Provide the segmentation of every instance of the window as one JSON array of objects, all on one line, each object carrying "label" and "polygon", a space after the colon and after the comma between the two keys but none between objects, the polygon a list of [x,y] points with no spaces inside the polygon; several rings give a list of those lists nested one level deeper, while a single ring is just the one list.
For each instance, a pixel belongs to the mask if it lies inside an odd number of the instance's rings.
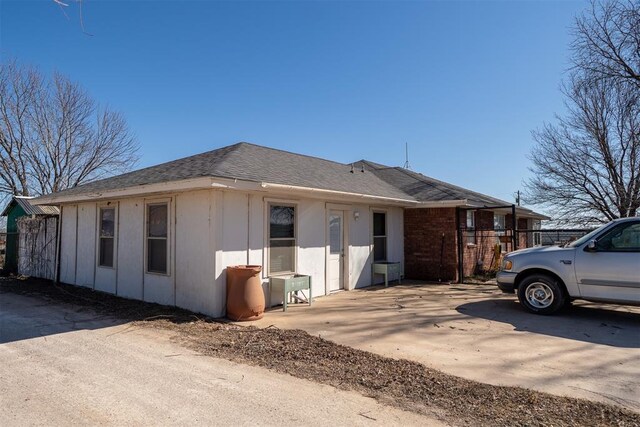
[{"label": "window", "polygon": [[640,222],[627,222],[616,226],[597,240],[597,250],[607,252],[640,252]]},{"label": "window", "polygon": [[168,212],[169,208],[167,203],[151,204],[147,205],[147,231],[146,235],[147,251],[147,272],[166,274],[168,273]]},{"label": "window", "polygon": [[467,230],[465,234],[466,243],[469,245],[475,244],[476,242],[475,229],[475,211],[467,210],[466,213],[466,226]]},{"label": "window", "polygon": [[[533,245],[536,246],[542,246],[541,234],[542,233],[537,231],[533,233]],[[536,230],[540,230],[541,228],[541,221],[539,220],[534,220],[533,223],[533,229]]]},{"label": "window", "polygon": [[501,236],[505,234],[506,222],[506,216],[501,214],[494,214],[494,230],[496,231],[496,235]]},{"label": "window", "polygon": [[494,213],[494,228],[496,239],[496,243],[500,245],[501,249],[501,253],[507,252],[507,244],[504,237],[506,234],[505,227],[506,229],[506,216],[502,214],[498,214]]},{"label": "window", "polygon": [[114,243],[115,237],[115,208],[110,207],[108,208],[100,208],[99,213],[99,266],[104,267],[114,267],[114,251],[115,247]]},{"label": "window", "polygon": [[295,206],[271,205],[269,211],[269,275],[285,273],[291,273],[295,271],[295,250],[296,246],[295,227]]},{"label": "window", "polygon": [[387,260],[387,244],[386,221],[386,213],[382,212],[373,212],[373,226],[374,262]]}]

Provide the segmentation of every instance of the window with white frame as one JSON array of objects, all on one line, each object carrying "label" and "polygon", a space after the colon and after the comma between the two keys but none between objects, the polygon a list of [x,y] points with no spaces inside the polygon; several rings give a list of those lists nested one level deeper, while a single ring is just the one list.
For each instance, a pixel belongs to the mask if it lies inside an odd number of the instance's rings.
[{"label": "window with white frame", "polygon": [[466,213],[466,226],[467,230],[465,234],[466,243],[469,245],[476,244],[475,225],[475,211],[467,210]]},{"label": "window with white frame", "polygon": [[98,259],[98,265],[101,267],[114,267],[115,235],[115,220],[116,212],[114,207],[105,207],[99,209],[99,236]]},{"label": "window with white frame", "polygon": [[168,249],[169,203],[154,203],[147,205],[147,228],[146,232],[147,258],[147,272],[164,274],[168,274]]},{"label": "window with white frame", "polygon": [[[533,233],[533,246],[540,246],[542,245],[541,232],[537,231]],[[541,221],[539,220],[533,220],[533,229],[536,230],[540,230],[541,228]]]},{"label": "window with white frame", "polygon": [[295,223],[296,217],[295,206],[291,205],[278,205],[274,204],[269,206],[269,236],[268,259],[269,263],[268,272],[269,275],[291,273],[295,271],[296,228]]},{"label": "window with white frame", "polygon": [[495,214],[494,212],[494,230],[496,231],[496,235],[501,236],[505,235],[506,221],[506,216],[503,214]]},{"label": "window with white frame", "polygon": [[494,228],[495,234],[497,238],[497,243],[500,244],[501,249],[501,253],[505,253],[507,250],[507,242],[503,239],[506,234],[506,215],[502,214],[498,214],[494,213]]},{"label": "window with white frame", "polygon": [[386,212],[373,212],[373,244],[374,262],[387,260],[387,241]]}]

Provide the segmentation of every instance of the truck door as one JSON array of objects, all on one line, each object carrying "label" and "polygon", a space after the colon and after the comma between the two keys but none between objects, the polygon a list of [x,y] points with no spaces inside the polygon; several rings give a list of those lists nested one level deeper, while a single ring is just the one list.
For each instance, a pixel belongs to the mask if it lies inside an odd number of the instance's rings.
[{"label": "truck door", "polygon": [[575,268],[578,285],[582,296],[586,298],[607,299],[623,302],[640,302],[640,221],[624,221],[612,228],[596,240],[595,248],[589,248],[589,241],[577,249],[576,256]]}]

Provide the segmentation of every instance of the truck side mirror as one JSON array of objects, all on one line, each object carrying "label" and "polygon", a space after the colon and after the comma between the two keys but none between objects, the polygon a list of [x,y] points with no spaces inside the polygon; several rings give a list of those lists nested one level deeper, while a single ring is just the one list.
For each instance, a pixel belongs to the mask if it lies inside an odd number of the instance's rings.
[{"label": "truck side mirror", "polygon": [[595,252],[597,248],[597,241],[595,240],[590,240],[587,245],[586,248],[587,251],[591,252]]}]

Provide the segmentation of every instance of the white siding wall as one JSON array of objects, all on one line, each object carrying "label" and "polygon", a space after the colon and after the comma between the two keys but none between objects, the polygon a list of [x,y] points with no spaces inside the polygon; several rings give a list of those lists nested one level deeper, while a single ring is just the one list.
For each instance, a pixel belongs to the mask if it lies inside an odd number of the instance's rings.
[{"label": "white siding wall", "polygon": [[[325,272],[327,212],[331,207],[325,201],[310,199],[288,199],[284,196],[269,196],[217,190],[202,190],[161,198],[133,198],[116,201],[118,208],[117,266],[111,273],[96,269],[97,203],[63,206],[62,227],[61,278],[63,282],[87,286],[126,297],[182,307],[214,316],[224,316],[226,292],[226,279],[225,268],[230,265],[247,264],[266,265],[267,259],[265,224],[269,199],[286,200],[297,205],[297,248],[296,268],[299,273],[312,275],[313,297],[326,295]],[[373,208],[387,211],[388,259],[403,262],[403,213],[401,208],[383,208],[362,204],[353,204],[345,207],[345,222],[349,246],[349,277],[345,277],[345,288],[350,289],[371,285],[372,218]],[[170,201],[170,228],[169,275],[145,274],[145,204],[163,200]],[[266,293],[268,280],[265,272],[262,282]],[[354,217],[353,211],[360,213],[357,221]]]},{"label": "white siding wall", "polygon": [[212,217],[213,192],[209,191],[182,193],[176,197],[176,230],[175,234],[176,244],[175,252],[176,262],[176,306],[207,314],[215,315],[219,313],[212,310],[217,298],[215,291],[213,236],[212,230],[210,226]]},{"label": "white siding wall", "polygon": [[96,250],[96,203],[84,203],[78,205],[78,231],[76,267],[76,285],[84,286],[94,288],[95,278],[95,270],[96,260],[95,256]]},{"label": "white siding wall", "polygon": [[[351,278],[350,285],[350,289],[363,287],[371,285],[371,262],[373,258],[372,252],[372,219],[370,207],[366,205],[354,205],[349,220],[349,237],[350,241],[349,260],[349,269]],[[353,216],[354,211],[359,213],[359,217],[356,221]]]},{"label": "white siding wall", "polygon": [[65,283],[72,284],[76,284],[76,265],[77,247],[76,243],[77,223],[77,205],[66,205],[62,207],[61,217],[61,229],[60,227],[61,239],[60,268],[60,280]]},{"label": "white siding wall", "polygon": [[117,243],[118,247],[117,254],[117,294],[122,297],[134,299],[143,299],[144,240],[144,200],[140,198],[138,199],[126,199],[119,202],[119,213],[118,236]]},{"label": "white siding wall", "polygon": [[226,290],[226,267],[230,266],[248,264],[248,247],[249,201],[248,194],[237,192],[215,192],[219,227],[216,240],[216,308],[222,315],[225,310]]},{"label": "white siding wall", "polygon": [[264,226],[265,222],[265,205],[261,196],[253,194],[249,196],[250,198],[250,210],[249,233],[249,259],[248,263],[251,265],[263,265],[263,260],[265,236]]},{"label": "white siding wall", "polygon": [[321,201],[303,199],[298,203],[296,215],[298,215],[297,232],[298,232],[297,241],[298,248],[297,253],[297,263],[296,268],[298,273],[308,275],[312,277],[312,295],[315,297],[327,294],[325,279],[326,231],[326,225],[327,219],[326,215],[325,202]]}]

